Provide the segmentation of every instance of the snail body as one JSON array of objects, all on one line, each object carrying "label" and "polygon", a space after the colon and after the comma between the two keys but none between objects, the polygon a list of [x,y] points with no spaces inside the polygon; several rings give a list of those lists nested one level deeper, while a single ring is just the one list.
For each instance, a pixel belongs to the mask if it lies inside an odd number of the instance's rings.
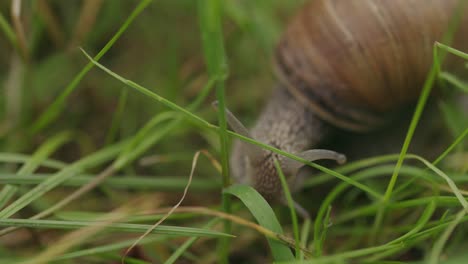
[{"label": "snail body", "polygon": [[[233,130],[262,142],[312,161],[318,159],[333,159],[341,163],[346,160],[342,154],[325,150],[307,150],[317,145],[327,133],[335,127],[357,131],[368,131],[383,123],[386,115],[399,107],[417,99],[432,63],[434,42],[442,40],[458,7],[458,0],[367,0],[360,1],[343,0],[315,0],[306,4],[291,21],[278,44],[275,55],[275,66],[279,82],[266,106],[252,130],[248,131],[229,112],[228,121]],[[231,160],[233,176],[239,182],[251,184],[268,200],[283,199],[281,185],[274,164],[274,159],[278,160],[290,184],[294,184],[296,175],[302,164],[272,152],[239,141],[234,144]],[[456,32],[452,46],[462,50],[468,46],[468,28],[466,10]]]}]

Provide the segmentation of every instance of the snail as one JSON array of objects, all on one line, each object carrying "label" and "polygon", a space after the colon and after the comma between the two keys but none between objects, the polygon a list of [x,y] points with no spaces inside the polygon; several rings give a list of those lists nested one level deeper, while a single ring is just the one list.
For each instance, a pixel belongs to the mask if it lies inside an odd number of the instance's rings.
[{"label": "snail", "polygon": [[[306,3],[288,25],[276,49],[274,61],[279,82],[275,88],[270,99],[253,128],[249,131],[226,109],[228,123],[231,129],[238,133],[311,161],[319,159],[331,159],[343,164],[346,159],[344,155],[330,150],[312,149],[332,130],[337,128],[360,132],[369,131],[385,123],[385,117],[400,107],[417,99],[432,63],[434,41],[441,41],[458,6],[458,0],[317,0]],[[297,173],[303,164],[246,142],[235,141],[231,157],[232,174],[237,182],[250,184],[268,200],[284,200],[280,180],[274,165],[274,159],[278,160],[289,184],[294,185]],[[452,46],[462,50],[468,43],[464,36],[468,36],[466,11],[457,29]],[[303,214],[308,214],[297,204],[296,209]]]}]

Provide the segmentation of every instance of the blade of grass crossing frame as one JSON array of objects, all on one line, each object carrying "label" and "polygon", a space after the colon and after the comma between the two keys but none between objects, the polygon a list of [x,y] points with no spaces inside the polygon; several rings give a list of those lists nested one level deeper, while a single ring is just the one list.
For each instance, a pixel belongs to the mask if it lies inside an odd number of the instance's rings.
[{"label": "blade of grass crossing frame", "polygon": [[[165,112],[156,116],[151,120],[141,129],[137,133],[129,143],[129,144],[112,165],[117,169],[121,168],[138,157],[152,146],[176,127],[181,123],[182,119],[180,116],[176,116],[177,112]],[[193,111],[199,107],[212,89],[215,82],[215,78],[211,78],[206,84],[191,104],[187,107],[188,111]],[[175,118],[162,128],[158,128],[156,132],[153,129],[158,123],[169,118]]]},{"label": "blade of grass crossing frame", "polygon": [[[303,248],[307,248],[308,236],[310,234],[311,220],[312,219],[305,219],[304,224],[303,222],[300,238],[301,236],[301,247]],[[299,258],[301,261],[305,259],[305,256],[303,251],[300,251]]]},{"label": "blade of grass crossing frame", "polygon": [[[233,185],[224,190],[225,193],[228,193],[233,195],[240,199],[256,219],[259,224],[264,227],[278,234],[283,234],[282,228],[273,211],[267,202],[256,190],[249,186],[245,185]],[[277,261],[291,261],[295,259],[289,247],[278,241],[273,239],[267,238],[268,243],[272,252],[273,258]]]},{"label": "blade of grass crossing frame", "polygon": [[[84,50],[82,50],[86,57],[97,66],[108,74],[125,84],[145,95],[157,101],[174,110],[183,114],[185,119],[212,130],[219,131],[220,128],[208,122],[185,108],[179,106],[144,87],[130,80],[126,79],[97,62],[92,59]],[[276,148],[270,145],[260,142],[239,134],[230,131],[226,131],[228,135],[235,137],[245,142],[253,144],[265,149],[292,159],[322,171],[350,184],[374,197],[378,199],[382,199],[383,195],[369,187],[342,174],[324,167],[282,150]]]},{"label": "blade of grass crossing frame", "polygon": [[[112,177],[105,180],[101,185],[111,188],[117,189],[140,190],[165,191],[178,191],[183,190],[186,182],[183,178],[175,176],[159,176],[157,177],[149,175],[133,175],[129,176],[117,175],[117,177]],[[34,173],[26,176],[18,176],[13,173],[8,174],[0,173],[0,184],[29,185],[38,185],[53,174],[38,174]],[[191,186],[191,191],[199,192],[214,191],[222,187],[219,181],[214,181],[211,179],[194,179]],[[61,186],[72,187],[80,187],[91,181],[95,176],[93,175],[81,174],[69,179],[61,184]]]},{"label": "blade of grass crossing frame", "polygon": [[[80,221],[62,221],[54,220],[20,219],[0,219],[0,226],[7,227],[15,226],[16,227],[27,227],[41,229],[77,229],[97,225],[106,225],[106,222]],[[153,234],[162,234],[182,236],[192,236],[215,237],[225,236],[232,237],[232,235],[216,231],[198,228],[161,225],[150,232]],[[152,225],[142,224],[114,223],[107,226],[105,229],[112,231],[136,233],[143,233],[149,229]]]},{"label": "blade of grass crossing frame", "polygon": [[[26,163],[30,160],[31,156],[31,155],[15,153],[6,153],[0,152],[0,162],[11,163]],[[45,160],[41,162],[41,166],[46,167],[52,169],[61,169],[65,167],[67,165],[64,162],[52,159],[45,159]]]},{"label": "blade of grass crossing frame", "polygon": [[[227,73],[227,65],[225,59],[223,39],[221,19],[221,14],[222,10],[221,6],[222,2],[219,0],[199,0],[198,6],[202,43],[204,51],[205,60],[208,70],[210,76],[217,78],[216,91],[216,95],[219,106],[218,114],[219,126],[219,133],[222,171],[223,177],[223,186],[226,187],[230,184],[228,159],[227,136],[227,124],[225,114],[224,85],[224,79]],[[223,263],[228,263],[229,240],[223,237],[219,246],[220,261]],[[227,195],[223,195],[222,200],[222,204],[223,210],[227,213],[231,213],[230,202]],[[231,223],[228,221],[224,221],[224,232],[229,233],[231,229]]]}]

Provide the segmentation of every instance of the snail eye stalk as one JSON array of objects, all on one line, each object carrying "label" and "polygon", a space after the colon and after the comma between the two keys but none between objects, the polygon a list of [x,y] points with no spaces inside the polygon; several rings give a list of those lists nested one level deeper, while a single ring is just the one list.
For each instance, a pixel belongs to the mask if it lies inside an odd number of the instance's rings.
[{"label": "snail eye stalk", "polygon": [[[322,149],[310,149],[312,150],[307,150],[297,155],[298,156],[306,160],[311,161],[327,159],[330,160],[335,160],[339,164],[344,164],[346,161],[346,156],[343,154],[334,151]],[[297,175],[298,170],[304,165],[300,162],[291,159],[287,159],[284,163],[284,167],[287,171]]]}]

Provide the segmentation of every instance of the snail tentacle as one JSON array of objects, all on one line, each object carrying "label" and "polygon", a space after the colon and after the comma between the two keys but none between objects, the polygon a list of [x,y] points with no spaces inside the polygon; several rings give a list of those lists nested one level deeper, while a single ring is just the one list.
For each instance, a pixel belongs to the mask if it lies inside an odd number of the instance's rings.
[{"label": "snail tentacle", "polygon": [[[334,151],[322,149],[310,149],[312,150],[307,150],[297,155],[297,156],[309,161],[321,160],[324,159],[334,160],[340,165],[346,163],[346,156],[343,154]],[[304,164],[295,160],[291,159],[284,160],[284,167],[288,169],[288,171],[293,172],[295,175]]]}]

